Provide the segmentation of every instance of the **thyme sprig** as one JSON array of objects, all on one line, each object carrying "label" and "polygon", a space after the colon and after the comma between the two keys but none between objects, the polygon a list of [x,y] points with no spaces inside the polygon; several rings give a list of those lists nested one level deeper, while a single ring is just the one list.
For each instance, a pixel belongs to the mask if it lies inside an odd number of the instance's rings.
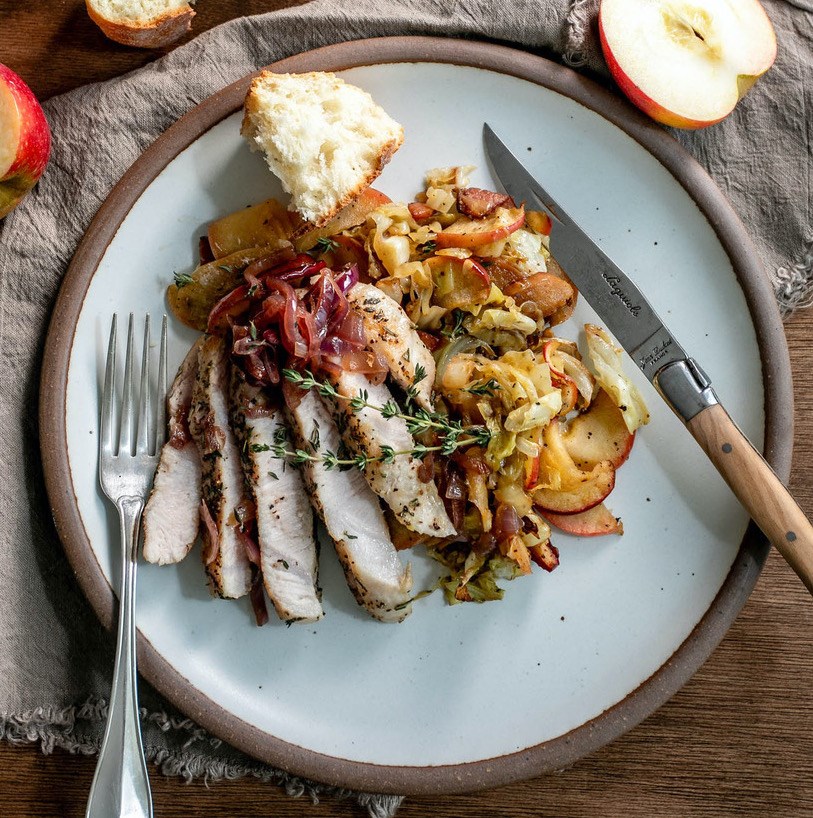
[{"label": "thyme sprig", "polygon": [[[487,446],[492,434],[487,427],[479,425],[464,426],[461,421],[451,419],[441,414],[420,408],[414,409],[411,413],[403,410],[393,398],[381,406],[370,402],[368,391],[362,390],[355,396],[342,395],[330,382],[318,380],[310,370],[283,369],[283,376],[290,382],[305,390],[314,389],[320,396],[335,400],[348,401],[351,411],[356,413],[366,408],[378,412],[385,418],[398,418],[404,421],[410,434],[416,437],[432,431],[438,440],[433,446],[418,442],[409,450],[397,451],[387,446],[381,446],[379,455],[373,456],[361,453],[349,458],[344,458],[329,450],[321,451],[311,442],[311,453],[300,448],[292,450],[286,447],[284,438],[275,441],[273,446],[260,444],[252,447],[252,451],[272,451],[275,457],[289,460],[297,465],[306,462],[323,462],[327,469],[354,467],[363,470],[371,462],[391,463],[397,456],[410,455],[421,460],[434,451],[448,456],[458,449],[470,445]],[[422,368],[416,367],[416,383],[427,375]]]}]

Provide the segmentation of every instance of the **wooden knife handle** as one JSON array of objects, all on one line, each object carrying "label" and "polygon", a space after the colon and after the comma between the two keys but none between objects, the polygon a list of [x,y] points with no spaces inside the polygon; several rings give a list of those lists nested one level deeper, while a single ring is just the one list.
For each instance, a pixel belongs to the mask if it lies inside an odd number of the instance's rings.
[{"label": "wooden knife handle", "polygon": [[813,594],[813,527],[789,492],[763,458],[739,429],[722,406],[718,404],[704,409],[687,422],[687,427],[759,527]]}]

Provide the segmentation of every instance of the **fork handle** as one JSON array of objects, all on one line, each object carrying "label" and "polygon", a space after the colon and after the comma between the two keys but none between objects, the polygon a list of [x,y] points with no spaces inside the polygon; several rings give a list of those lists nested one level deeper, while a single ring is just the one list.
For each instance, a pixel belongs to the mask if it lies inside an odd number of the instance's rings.
[{"label": "fork handle", "polygon": [[152,818],[153,812],[150,788],[139,723],[136,664],[135,609],[137,546],[144,502],[142,498],[126,496],[115,502],[119,513],[122,548],[122,573],[115,667],[106,728],[86,809],[86,818]]}]

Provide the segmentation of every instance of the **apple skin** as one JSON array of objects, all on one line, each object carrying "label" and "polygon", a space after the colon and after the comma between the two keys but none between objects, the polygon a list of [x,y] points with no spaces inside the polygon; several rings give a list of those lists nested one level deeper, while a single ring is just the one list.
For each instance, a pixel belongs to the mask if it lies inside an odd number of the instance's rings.
[{"label": "apple skin", "polygon": [[[51,140],[50,129],[40,104],[26,83],[15,72],[0,63],[0,83],[7,94],[6,102],[8,113],[18,119],[18,136],[16,154],[0,179],[0,219],[8,214],[35,184],[44,172],[50,153]],[[0,116],[4,113],[0,107]]]},{"label": "apple skin", "polygon": [[602,462],[590,473],[589,478],[572,489],[567,491],[560,491],[542,488],[534,490],[533,497],[534,504],[544,515],[549,512],[567,515],[587,511],[603,502],[613,489],[615,485],[615,470],[609,461]]},{"label": "apple skin", "polygon": [[[699,120],[685,117],[666,108],[648,95],[631,79],[618,62],[609,43],[605,30],[603,16],[604,2],[599,6],[598,24],[600,44],[611,75],[619,87],[629,100],[654,120],[668,126],[683,129],[701,129],[718,123],[730,114],[734,106],[722,112],[719,117],[707,120]],[[773,39],[772,54],[761,71],[752,75],[741,75],[737,77],[738,97],[735,103],[739,101],[762,74],[766,73],[775,60],[777,49],[775,35],[770,21],[758,2],[754,1],[764,15],[767,23],[767,30]]]},{"label": "apple skin", "polygon": [[480,220],[471,220],[467,222],[457,222],[451,227],[437,234],[435,240],[437,248],[465,248],[469,249],[483,246],[505,238],[523,226],[525,222],[525,214],[524,207],[516,208],[509,208],[499,207],[492,215]]},{"label": "apple skin", "polygon": [[623,414],[606,392],[601,389],[587,411],[572,420],[563,436],[563,441],[566,449],[578,467],[585,470],[592,470],[600,461],[610,461],[614,468],[619,468],[628,458],[634,442],[635,434],[628,431]]},{"label": "apple skin", "polygon": [[550,523],[566,533],[583,537],[602,536],[612,534],[623,535],[623,526],[619,518],[615,517],[605,505],[601,503],[586,511],[574,514],[559,514],[545,511],[542,516]]}]

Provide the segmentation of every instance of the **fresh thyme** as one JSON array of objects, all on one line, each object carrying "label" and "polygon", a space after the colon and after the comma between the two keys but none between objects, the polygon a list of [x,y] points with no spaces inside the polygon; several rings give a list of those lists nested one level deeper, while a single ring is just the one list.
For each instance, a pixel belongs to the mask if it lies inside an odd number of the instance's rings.
[{"label": "fresh thyme", "polygon": [[459,309],[454,309],[452,315],[454,322],[452,327],[441,330],[441,334],[447,337],[451,340],[455,340],[465,334],[466,331],[463,325],[466,313]]},{"label": "fresh thyme", "polygon": [[328,236],[323,236],[318,239],[315,246],[319,248],[320,253],[332,252],[338,249],[339,245],[334,239]]},{"label": "fresh thyme", "polygon": [[493,396],[496,390],[500,390],[500,385],[496,379],[493,378],[485,382],[479,382],[467,387],[464,387],[462,391],[475,395],[482,396]]},{"label": "fresh thyme", "polygon": [[175,272],[173,276],[175,286],[180,289],[193,283],[195,280],[192,275],[187,273],[183,273]]},{"label": "fresh thyme", "polygon": [[[486,446],[491,438],[491,432],[484,426],[464,426],[461,421],[452,420],[441,414],[418,408],[411,414],[402,410],[394,399],[381,406],[371,403],[367,391],[363,390],[353,397],[343,395],[330,383],[318,380],[308,369],[301,372],[291,369],[283,369],[283,377],[305,390],[314,389],[318,394],[329,399],[349,401],[350,410],[355,413],[367,408],[378,412],[385,418],[399,418],[405,421],[409,433],[417,437],[427,432],[434,432],[438,441],[434,446],[418,442],[409,450],[397,451],[386,445],[381,446],[378,455],[369,455],[363,452],[350,456],[328,450],[318,450],[318,429],[310,438],[311,452],[298,448],[288,449],[286,431],[282,426],[276,431],[273,444],[253,444],[250,449],[255,452],[271,451],[274,457],[299,465],[308,462],[320,462],[328,469],[354,467],[362,471],[372,462],[392,463],[396,457],[407,455],[423,461],[432,451],[448,456],[458,449],[470,445]],[[426,371],[416,366],[416,380],[426,378]]]}]

